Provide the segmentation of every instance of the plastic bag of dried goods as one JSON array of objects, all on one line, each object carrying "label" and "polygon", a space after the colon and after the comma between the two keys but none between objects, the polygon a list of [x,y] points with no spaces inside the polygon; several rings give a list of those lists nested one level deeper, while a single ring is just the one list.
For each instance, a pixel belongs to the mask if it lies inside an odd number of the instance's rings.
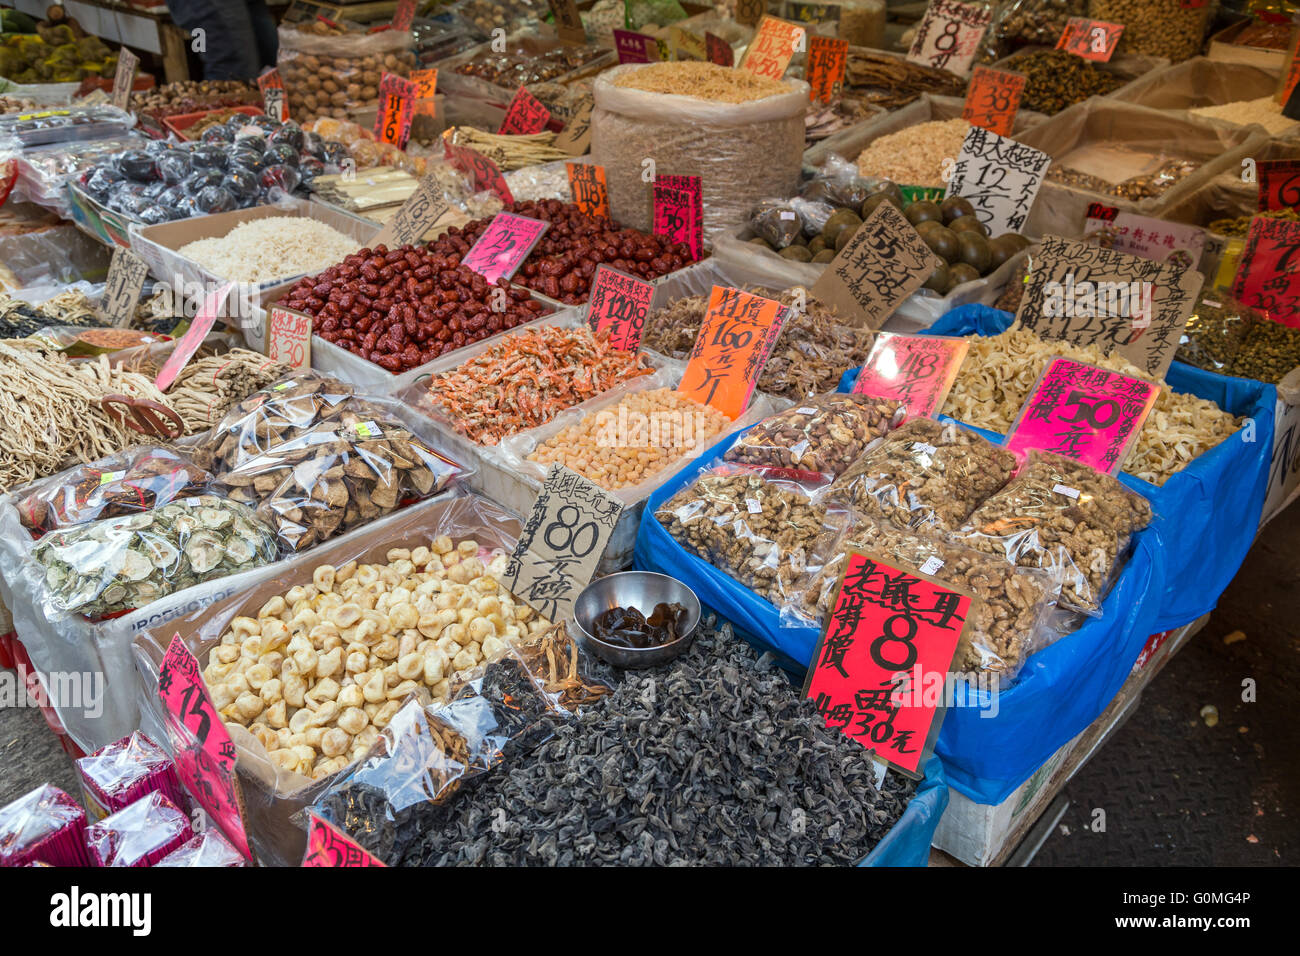
[{"label": "plastic bag of dried goods", "polygon": [[207,494],[177,500],[150,511],[101,520],[44,535],[34,548],[23,573],[40,592],[43,606],[51,621],[72,614],[101,617],[143,606],[169,594],[198,583],[245,571],[275,561],[279,552],[273,531],[243,504]]},{"label": "plastic bag of dried goods", "polygon": [[798,213],[788,200],[780,199],[764,199],[755,204],[749,213],[748,224],[757,236],[761,237],[775,249],[784,249],[798,238],[803,228],[803,223]]},{"label": "plastic bag of dried goods", "polygon": [[1241,304],[1218,289],[1202,296],[1182,332],[1175,359],[1206,370],[1225,374],[1248,337],[1253,325],[1268,319],[1257,311]]},{"label": "plastic bag of dried goods", "polygon": [[193,834],[188,817],[162,793],[154,792],[123,809],[87,827],[86,839],[95,865],[103,867],[146,867],[154,865],[192,838]]},{"label": "plastic bag of dried goods", "polygon": [[191,804],[181,787],[169,754],[145,735],[138,731],[75,762],[87,806],[93,819],[101,819],[156,791],[166,796],[177,806],[184,808]]},{"label": "plastic bag of dried goods", "polygon": [[23,525],[35,532],[43,533],[100,519],[142,512],[164,505],[176,499],[201,493],[212,480],[211,474],[193,464],[172,449],[144,446],[114,454],[90,464],[76,466],[36,483],[15,505]]},{"label": "plastic bag of dried goods", "polygon": [[827,550],[844,526],[844,515],[830,512],[818,499],[825,480],[821,474],[790,472],[717,463],[702,469],[697,480],[661,505],[654,515],[672,537],[687,550],[715,566],[774,605],[780,606],[808,575],[819,569]]},{"label": "plastic bag of dried goods", "polygon": [[1016,565],[1047,570],[1060,588],[1060,606],[1100,617],[1102,599],[1120,564],[1132,535],[1151,523],[1152,509],[1146,498],[1124,487],[1116,478],[1064,457],[1033,450],[1012,482],[977,508],[957,534],[956,539],[980,551],[1004,557]]},{"label": "plastic bag of dried goods", "polygon": [[86,815],[84,809],[59,788],[47,784],[39,786],[0,809],[0,866],[15,867],[40,863],[55,866],[91,866],[86,844]]},{"label": "plastic bag of dried goods", "polygon": [[862,176],[856,164],[835,153],[830,153],[814,175],[803,187],[800,194],[803,199],[829,203],[836,207],[859,208],[883,181],[879,178]]},{"label": "plastic bag of dried goods", "polygon": [[784,626],[821,626],[833,602],[846,552],[856,549],[898,567],[917,570],[948,586],[974,595],[967,632],[958,648],[951,667],[954,673],[995,672],[1003,679],[1013,679],[1029,655],[1059,636],[1048,627],[1048,615],[1055,602],[1056,587],[1048,573],[1035,569],[1017,567],[1004,560],[933,536],[914,534],[886,521],[869,518],[860,520],[835,544],[835,554],[780,611]]},{"label": "plastic bag of dried goods", "polygon": [[243,867],[247,865],[247,861],[229,842],[218,829],[210,828],[195,836],[174,850],[154,865],[162,868],[181,867]]},{"label": "plastic bag of dried goods", "polygon": [[859,394],[829,393],[800,401],[795,407],[765,419],[741,436],[725,454],[724,460],[740,464],[816,472],[834,479],[877,442],[903,417],[900,403]]},{"label": "plastic bag of dried goods", "polygon": [[296,24],[282,24],[279,28],[277,67],[285,87],[291,116],[302,124],[325,114],[337,118],[354,115],[378,103],[380,82],[385,72],[405,78],[416,65],[410,30],[386,30],[372,33],[355,24],[344,26],[328,24],[319,18]]},{"label": "plastic bag of dried goods", "polygon": [[997,446],[972,431],[951,422],[942,423],[928,418],[914,418],[893,431],[883,441],[858,459],[836,480],[828,495],[860,514],[888,519],[902,527],[937,533],[955,532],[984,500],[1008,483],[1018,464],[1015,454]]}]

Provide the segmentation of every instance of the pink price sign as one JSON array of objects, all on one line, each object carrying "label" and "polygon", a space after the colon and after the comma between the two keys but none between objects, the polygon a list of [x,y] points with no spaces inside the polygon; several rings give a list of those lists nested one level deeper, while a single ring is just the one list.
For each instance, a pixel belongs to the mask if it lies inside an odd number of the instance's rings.
[{"label": "pink price sign", "polygon": [[547,222],[507,213],[498,213],[464,258],[462,264],[478,273],[494,284],[500,277],[511,278],[549,226]]},{"label": "pink price sign", "polygon": [[688,246],[693,259],[701,259],[703,252],[702,182],[700,176],[666,175],[656,177],[653,186],[654,234]]},{"label": "pink price sign", "polygon": [[240,797],[235,770],[236,749],[203,684],[197,660],[176,634],[168,648],[159,671],[159,694],[166,712],[166,728],[173,747],[177,772],[182,782],[237,849],[248,859],[252,859],[243,822]]},{"label": "pink price sign", "polygon": [[155,381],[155,386],[161,391],[166,391],[212,329],[219,313],[235,284],[231,282],[223,285],[208,294],[188,330],[178,343],[160,371]]},{"label": "pink price sign", "polygon": [[626,274],[603,264],[597,267],[589,296],[588,323],[597,334],[608,331],[611,346],[624,351],[637,351],[642,334],[645,320],[655,290],[652,284]]},{"label": "pink price sign", "polygon": [[901,402],[905,408],[907,418],[931,417],[941,408],[969,348],[969,339],[881,332],[877,334],[876,341],[854,385],[853,392]]},{"label": "pink price sign", "polygon": [[309,826],[306,853],[301,865],[305,867],[386,867],[383,863],[370,854],[332,825],[309,811]]},{"label": "pink price sign", "polygon": [[1155,383],[1063,358],[1055,358],[1046,367],[1019,413],[1005,443],[1008,449],[1021,454],[1033,448],[1071,458],[1112,476],[1119,471],[1161,389]]}]

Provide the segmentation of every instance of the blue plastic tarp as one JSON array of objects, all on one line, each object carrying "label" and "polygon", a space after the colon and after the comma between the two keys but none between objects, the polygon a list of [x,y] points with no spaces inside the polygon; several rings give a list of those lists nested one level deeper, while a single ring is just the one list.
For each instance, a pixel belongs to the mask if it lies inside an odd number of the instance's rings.
[{"label": "blue plastic tarp", "polygon": [[924,767],[925,775],[919,784],[903,815],[860,865],[880,867],[925,867],[928,863],[930,846],[939,821],[948,803],[949,795],[940,758],[931,757]]}]

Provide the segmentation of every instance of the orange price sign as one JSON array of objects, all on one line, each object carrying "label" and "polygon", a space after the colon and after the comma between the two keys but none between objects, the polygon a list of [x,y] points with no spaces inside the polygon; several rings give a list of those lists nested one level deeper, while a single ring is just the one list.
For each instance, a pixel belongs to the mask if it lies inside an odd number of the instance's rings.
[{"label": "orange price sign", "polygon": [[409,79],[416,85],[415,115],[434,116],[436,107],[435,99],[437,83],[437,69],[429,68],[411,71]]},{"label": "orange price sign", "polygon": [[812,36],[809,43],[805,74],[810,87],[810,101],[829,103],[841,92],[845,78],[848,48],[848,40]]},{"label": "orange price sign", "polygon": [[416,95],[415,83],[394,74],[386,73],[382,76],[379,86],[379,101],[374,132],[379,140],[403,149],[409,137]]},{"label": "orange price sign", "polygon": [[710,301],[678,390],[682,394],[714,408],[734,420],[740,416],[748,405],[763,367],[782,328],[793,311],[776,301],[728,287],[713,286]]},{"label": "orange price sign", "polygon": [[569,162],[566,167],[573,201],[583,212],[593,216],[609,218],[610,214],[605,170],[603,166],[586,163]]},{"label": "orange price sign", "polygon": [[759,22],[756,32],[741,61],[740,68],[758,75],[781,80],[795,52],[804,49],[806,30],[800,26],[765,14]]},{"label": "orange price sign", "polygon": [[1087,59],[1099,62],[1107,62],[1113,54],[1125,25],[1074,17],[1067,19],[1066,26],[1056,45],[1057,49],[1066,51]]},{"label": "orange price sign", "polygon": [[970,123],[1002,136],[1010,136],[1027,78],[1022,74],[977,65],[973,71],[962,115]]}]

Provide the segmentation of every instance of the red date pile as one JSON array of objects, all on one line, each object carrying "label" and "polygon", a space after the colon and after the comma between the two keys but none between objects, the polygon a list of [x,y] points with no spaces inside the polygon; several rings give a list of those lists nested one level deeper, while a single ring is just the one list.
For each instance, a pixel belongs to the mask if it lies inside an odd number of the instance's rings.
[{"label": "red date pile", "polygon": [[[615,220],[588,215],[575,205],[555,200],[517,202],[504,206],[504,211],[551,223],[514,277],[516,281],[542,294],[573,306],[586,301],[597,266],[603,263],[626,273],[648,280],[679,269],[693,261],[687,245],[624,228]],[[473,221],[460,228],[453,227],[431,244],[431,248],[442,254],[463,257],[486,230],[492,218]]]},{"label": "red date pile", "polygon": [[284,297],[282,305],[314,317],[314,333],[395,374],[418,367],[450,351],[535,319],[551,310],[531,298],[527,290],[502,279],[493,284],[460,263],[460,257],[428,247],[404,246],[391,250],[381,243],[373,249],[364,248],[317,275],[300,280]]}]

